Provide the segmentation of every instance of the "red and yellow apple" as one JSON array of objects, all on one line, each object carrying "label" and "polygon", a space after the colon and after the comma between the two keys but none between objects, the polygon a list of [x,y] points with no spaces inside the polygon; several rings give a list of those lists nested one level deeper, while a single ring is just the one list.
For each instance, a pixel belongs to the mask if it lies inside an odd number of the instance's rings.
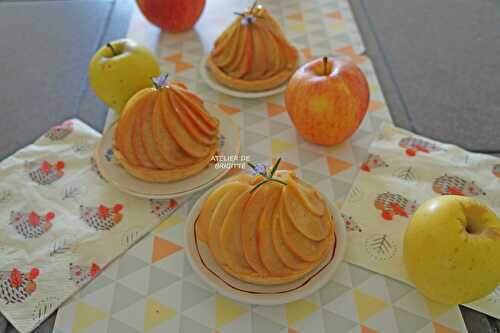
[{"label": "red and yellow apple", "polygon": [[500,283],[500,220],[490,208],[475,199],[461,196],[448,195],[434,198],[427,201],[418,208],[407,228],[404,239],[404,260],[409,278],[413,282],[423,295],[436,302],[448,304],[456,304],[467,303],[491,293]]},{"label": "red and yellow apple", "polygon": [[137,0],[138,6],[145,17],[153,24],[168,32],[182,32],[191,29],[200,17],[205,5],[206,0]]},{"label": "red and yellow apple", "polygon": [[286,108],[298,132],[307,140],[316,144],[330,145],[342,143],[351,136],[359,127],[367,111],[369,102],[369,89],[367,81],[361,70],[352,62],[331,57],[324,57],[312,61],[299,68],[289,81],[285,94],[285,102]]}]

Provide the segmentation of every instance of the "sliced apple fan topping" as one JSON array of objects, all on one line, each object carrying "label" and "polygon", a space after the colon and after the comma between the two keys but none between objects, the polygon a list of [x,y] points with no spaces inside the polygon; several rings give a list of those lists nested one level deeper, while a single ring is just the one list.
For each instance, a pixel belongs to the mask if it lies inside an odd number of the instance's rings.
[{"label": "sliced apple fan topping", "polygon": [[318,267],[334,244],[334,222],[330,212],[322,196],[311,186],[303,182],[292,173],[283,173],[270,180],[269,175],[259,174],[252,176],[246,174],[234,177],[230,182],[224,184],[211,193],[205,201],[196,224],[197,239],[207,244],[216,262],[230,275],[247,282],[261,284],[275,284],[286,283],[299,279]]},{"label": "sliced apple fan topping", "polygon": [[297,49],[290,44],[278,23],[261,5],[254,5],[243,13],[238,13],[234,20],[215,41],[213,49],[208,59],[208,65],[212,73],[219,82],[225,85],[241,91],[259,91],[271,89],[285,82],[293,73],[297,67],[299,58]]},{"label": "sliced apple fan topping", "polygon": [[117,158],[125,168],[135,176],[148,181],[169,181],[183,178],[200,171],[207,165],[218,148],[219,123],[217,119],[213,117],[205,110],[203,102],[200,98],[189,92],[183,84],[170,81],[167,85],[144,89],[129,100],[118,123],[114,139],[114,150],[117,154]]}]

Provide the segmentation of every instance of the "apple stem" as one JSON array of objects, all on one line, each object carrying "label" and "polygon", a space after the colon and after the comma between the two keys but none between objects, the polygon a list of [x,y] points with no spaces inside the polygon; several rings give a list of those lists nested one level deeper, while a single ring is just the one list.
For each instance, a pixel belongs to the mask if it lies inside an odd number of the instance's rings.
[{"label": "apple stem", "polygon": [[323,62],[324,75],[328,75],[328,57],[325,56],[322,58]]},{"label": "apple stem", "polygon": [[116,50],[114,48],[111,43],[107,43],[106,45],[112,52],[113,56],[116,56],[117,54]]}]

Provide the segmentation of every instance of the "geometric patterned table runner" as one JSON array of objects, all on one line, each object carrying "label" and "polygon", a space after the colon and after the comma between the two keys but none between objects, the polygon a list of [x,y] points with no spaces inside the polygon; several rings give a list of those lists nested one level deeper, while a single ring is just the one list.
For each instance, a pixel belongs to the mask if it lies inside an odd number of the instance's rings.
[{"label": "geometric patterned table runner", "polygon": [[[184,219],[193,201],[178,209],[171,217],[114,263],[88,287],[58,311],[55,332],[159,332],[286,332],[290,333],[303,332],[466,332],[458,307],[446,308],[425,300],[412,287],[344,262],[329,284],[308,298],[283,306],[251,306],[234,302],[220,295],[201,281],[191,269],[185,257],[183,239]],[[250,5],[252,1],[207,1],[207,6],[195,30],[180,34],[161,33],[135,11],[130,26],[129,37],[152,48],[160,60],[161,71],[186,84],[206,101],[216,104],[241,127],[242,154],[250,155],[252,161],[272,163],[271,159],[283,157],[282,168],[292,169],[323,192],[331,202],[340,207],[357,173],[359,164],[366,159],[368,148],[382,122],[391,121],[387,107],[370,60],[360,54],[364,48],[346,0],[272,0],[262,2],[279,21],[291,43],[299,49],[302,57],[306,59],[314,56],[335,54],[349,57],[361,67],[369,81],[371,97],[369,111],[361,127],[352,138],[345,143],[334,147],[321,147],[307,143],[297,134],[285,110],[283,94],[261,99],[238,99],[215,92],[202,81],[198,67],[203,57],[210,49],[214,39],[233,18],[232,13]]]}]

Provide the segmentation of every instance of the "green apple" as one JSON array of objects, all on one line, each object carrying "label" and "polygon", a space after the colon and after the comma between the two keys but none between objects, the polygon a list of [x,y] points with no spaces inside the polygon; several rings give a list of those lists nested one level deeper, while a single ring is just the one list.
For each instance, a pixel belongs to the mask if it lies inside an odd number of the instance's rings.
[{"label": "green apple", "polygon": [[157,77],[160,73],[159,65],[153,54],[146,48],[129,39],[120,39],[107,44],[99,49],[93,57],[89,65],[89,81],[92,88],[100,99],[111,108],[118,112],[122,110],[129,98],[141,89],[152,86],[151,77]]},{"label": "green apple", "polygon": [[404,239],[404,258],[406,269],[410,279],[425,296],[434,301],[447,304],[456,304],[467,303],[491,293],[500,283],[500,220],[491,209],[484,204],[472,198],[452,195],[447,195],[428,200],[418,208],[407,228]]}]

